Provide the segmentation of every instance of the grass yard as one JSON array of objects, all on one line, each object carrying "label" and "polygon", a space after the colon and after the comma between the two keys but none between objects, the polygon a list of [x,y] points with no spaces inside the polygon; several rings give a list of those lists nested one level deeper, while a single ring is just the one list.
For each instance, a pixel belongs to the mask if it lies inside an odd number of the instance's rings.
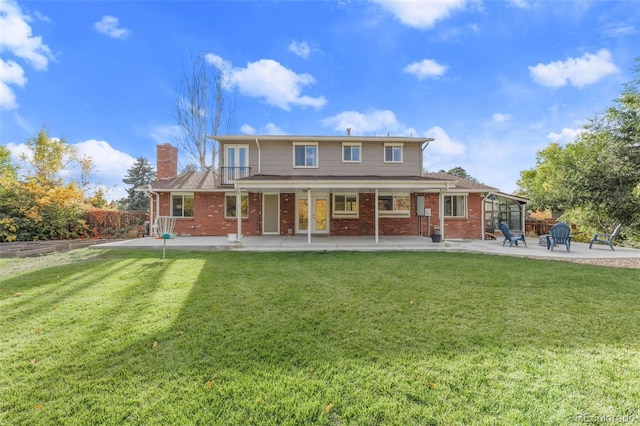
[{"label": "grass yard", "polygon": [[306,253],[170,252],[163,261],[158,251],[102,251],[85,249],[51,258],[1,261],[0,272],[0,424],[223,424],[227,425],[268,424],[446,425],[461,424],[571,424],[617,416],[640,420],[640,279],[638,270],[475,254],[394,252],[390,253]]}]

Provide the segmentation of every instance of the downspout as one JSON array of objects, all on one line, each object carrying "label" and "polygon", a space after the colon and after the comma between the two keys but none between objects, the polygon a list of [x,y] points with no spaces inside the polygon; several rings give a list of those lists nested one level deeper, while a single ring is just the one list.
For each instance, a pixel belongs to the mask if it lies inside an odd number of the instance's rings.
[{"label": "downspout", "polygon": [[257,146],[258,152],[258,173],[260,176],[261,172],[261,149],[258,138],[256,138],[255,141]]},{"label": "downspout", "polygon": [[445,241],[445,236],[444,229],[445,231],[444,216],[444,193],[450,189],[449,184],[448,182],[445,189],[441,189],[439,193],[439,221],[441,236],[442,241]]},{"label": "downspout", "polygon": [[430,142],[431,141],[426,141],[421,149],[422,152],[420,158],[420,176],[422,176],[424,172],[424,150],[429,146]]}]

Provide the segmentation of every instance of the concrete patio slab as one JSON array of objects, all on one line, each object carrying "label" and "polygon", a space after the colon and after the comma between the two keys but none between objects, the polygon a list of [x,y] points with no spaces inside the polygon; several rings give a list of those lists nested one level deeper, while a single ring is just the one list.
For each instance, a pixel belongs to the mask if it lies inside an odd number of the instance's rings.
[{"label": "concrete patio slab", "polygon": [[[640,250],[620,247],[613,251],[605,246],[595,246],[590,250],[588,243],[572,243],[570,253],[562,246],[552,251],[538,244],[533,238],[526,248],[522,244],[510,247],[497,240],[448,240],[438,243],[433,243],[430,238],[417,236],[396,236],[380,237],[378,244],[373,237],[312,237],[310,245],[306,236],[262,236],[260,237],[243,237],[239,243],[228,241],[228,237],[176,237],[166,241],[166,250],[220,251],[225,250],[253,252],[270,251],[424,251],[469,252],[526,257],[557,259],[640,259]],[[94,245],[90,248],[107,249],[125,248],[130,249],[140,248],[162,249],[164,240],[148,237]]]}]

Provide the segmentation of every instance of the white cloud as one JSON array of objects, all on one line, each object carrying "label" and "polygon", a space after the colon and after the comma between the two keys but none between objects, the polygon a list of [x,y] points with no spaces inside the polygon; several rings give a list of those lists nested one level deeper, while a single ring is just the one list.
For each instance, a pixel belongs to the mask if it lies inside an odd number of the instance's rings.
[{"label": "white cloud", "polygon": [[396,133],[404,127],[397,119],[393,111],[383,110],[371,109],[363,113],[355,111],[345,111],[331,117],[326,118],[322,120],[322,125],[329,127],[333,127],[333,129],[345,133],[347,128],[351,128],[352,135],[361,135],[369,133],[383,133],[392,132]]},{"label": "white cloud", "polygon": [[327,102],[323,96],[317,97],[305,96],[301,94],[303,86],[315,83],[313,76],[306,73],[298,74],[271,59],[264,59],[248,63],[245,68],[237,68],[227,61],[217,55],[211,53],[205,55],[205,59],[220,69],[225,75],[225,79],[228,89],[236,87],[245,95],[264,99],[267,104],[280,108],[286,111],[290,111],[292,106],[322,108]]},{"label": "white cloud", "polygon": [[466,153],[466,148],[463,144],[451,139],[445,130],[439,126],[435,126],[426,131],[426,136],[434,138],[435,140],[429,148],[439,154],[446,156],[460,156]]},{"label": "white cloud", "polygon": [[[0,52],[8,52],[24,60],[35,69],[41,71],[47,69],[49,60],[54,58],[48,46],[43,43],[41,37],[33,35],[29,22],[33,19],[29,16],[24,14],[16,2],[11,0],[0,0],[0,28],[2,28],[2,34],[0,38]],[[15,60],[7,60],[0,58],[0,110],[10,110],[18,108],[17,96],[9,85],[25,86],[27,80],[22,67]]]},{"label": "white cloud", "polygon": [[285,135],[288,133],[281,129],[273,123],[269,122],[264,128],[264,132],[263,133],[267,135]]},{"label": "white cloud", "polygon": [[110,146],[109,142],[91,139],[86,141],[75,144],[79,157],[88,156],[93,159],[95,166],[94,171],[99,181],[104,180],[103,183],[108,184],[120,183],[127,171],[136,160],[131,156]]},{"label": "white cloud", "polygon": [[560,133],[550,132],[547,136],[552,142],[556,142],[561,144],[565,144],[574,142],[575,138],[581,133],[580,129],[563,128]]},{"label": "white cloud", "polygon": [[439,64],[435,61],[428,59],[424,59],[424,60],[407,65],[403,70],[403,72],[414,75],[420,80],[430,77],[437,77],[441,76],[446,72],[447,68],[446,66]]},{"label": "white cloud", "polygon": [[521,8],[525,9],[530,7],[530,4],[525,0],[509,0],[508,3],[510,5],[514,7]]},{"label": "white cloud", "polygon": [[529,70],[532,77],[535,82],[541,85],[549,87],[559,87],[564,86],[568,83],[576,87],[581,88],[587,85],[595,83],[606,76],[620,72],[611,59],[611,55],[609,51],[605,49],[601,49],[596,54],[586,53],[581,57],[577,58],[568,57],[566,61],[557,61],[546,64],[539,63],[535,66],[530,66]]},{"label": "white cloud", "polygon": [[512,119],[512,117],[510,114],[504,113],[495,113],[492,115],[492,119],[494,122],[501,123],[508,121]]},{"label": "white cloud", "polygon": [[31,17],[23,14],[22,10],[15,1],[9,0],[4,1],[0,1],[0,26],[2,29],[2,37],[0,37],[0,51],[8,51],[15,55],[27,61],[31,66],[37,70],[46,70],[49,62],[53,57],[49,47],[43,43],[41,36],[34,36],[30,25]]},{"label": "white cloud", "polygon": [[451,14],[457,10],[465,8],[467,0],[416,0],[412,1],[392,0],[371,0],[392,14],[401,22],[405,25],[415,28],[422,29],[428,29],[433,27],[437,21],[448,18]]},{"label": "white cloud", "polygon": [[23,88],[27,80],[24,75],[24,71],[20,65],[15,62],[10,60],[5,62],[3,59],[0,59],[0,109],[9,110],[16,109],[18,105],[15,94],[8,84],[16,85]]},{"label": "white cloud", "polygon": [[293,40],[288,47],[288,50],[301,57],[307,60],[311,52],[311,48],[306,41],[298,42]]},{"label": "white cloud", "polygon": [[240,127],[240,131],[244,134],[247,134],[252,135],[256,133],[256,129],[248,124],[244,124]]},{"label": "white cloud", "polygon": [[113,38],[120,39],[126,39],[130,35],[131,31],[127,29],[120,27],[118,18],[110,15],[104,15],[102,19],[94,24],[94,29],[98,32]]}]

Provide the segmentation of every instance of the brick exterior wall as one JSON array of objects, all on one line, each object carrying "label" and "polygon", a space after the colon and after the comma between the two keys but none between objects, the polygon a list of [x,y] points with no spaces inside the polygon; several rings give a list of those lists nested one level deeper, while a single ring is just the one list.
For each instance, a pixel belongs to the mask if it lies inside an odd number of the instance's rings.
[{"label": "brick exterior wall", "polygon": [[[174,232],[180,236],[224,236],[231,233],[237,233],[237,219],[224,218],[225,206],[225,193],[194,193],[194,217],[190,218],[177,217]],[[262,235],[260,224],[261,220],[261,194],[255,193],[249,193],[249,219],[242,219],[242,235],[249,236]],[[170,208],[170,193],[160,193],[160,216],[167,216],[171,215]]]},{"label": "brick exterior wall", "polygon": [[158,180],[170,179],[176,177],[177,175],[178,152],[177,148],[167,143],[161,145],[157,145],[157,168],[156,175]]},{"label": "brick exterior wall", "polygon": [[[223,236],[237,232],[236,219],[224,219],[225,193],[194,193],[194,218],[176,218],[175,233],[179,235],[208,236]],[[439,224],[438,193],[411,193],[411,217],[399,217],[393,218],[379,217],[379,236],[401,235],[417,235],[430,236],[434,231],[434,226]],[[375,193],[359,193],[359,219],[330,218],[330,236],[373,236],[375,232]],[[483,201],[479,194],[471,194],[467,197],[468,209],[466,219],[445,218],[445,238],[479,239],[483,234],[482,205]],[[280,235],[295,235],[296,231],[296,198],[294,193],[280,193]],[[261,222],[262,216],[262,195],[258,193],[249,193],[249,218],[242,221],[242,235],[247,236],[262,236]],[[430,221],[425,217],[420,219],[416,212],[416,200],[419,195],[425,196],[425,207],[431,209]],[[161,193],[160,198],[160,216],[170,216],[170,193]],[[419,225],[422,220],[422,233]],[[430,222],[431,228],[427,227]]]},{"label": "brick exterior wall", "polygon": [[467,197],[467,218],[445,218],[445,238],[477,239],[482,238],[484,231],[484,221],[482,217],[482,208],[483,198],[481,198],[480,194],[469,194]]},{"label": "brick exterior wall", "polygon": [[296,227],[295,220],[295,214],[296,210],[295,201],[295,193],[280,193],[280,235],[289,235],[289,230],[291,230],[291,235],[294,235]]}]

